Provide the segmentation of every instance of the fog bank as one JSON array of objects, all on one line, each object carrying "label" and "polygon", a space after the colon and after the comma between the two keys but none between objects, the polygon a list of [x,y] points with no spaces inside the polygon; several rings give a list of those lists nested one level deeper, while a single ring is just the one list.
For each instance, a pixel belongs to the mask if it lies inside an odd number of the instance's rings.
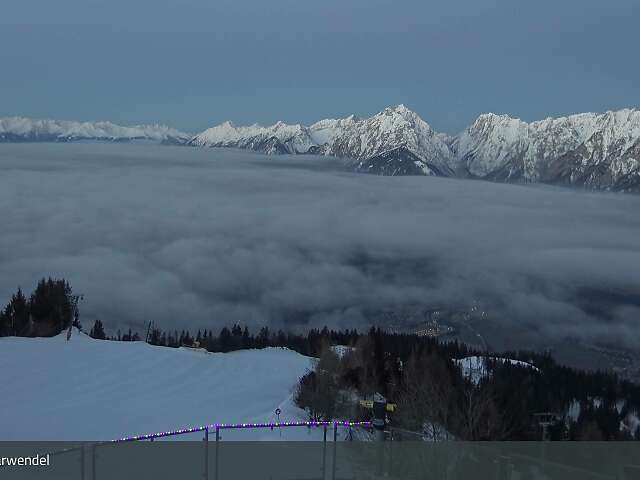
[{"label": "fog bank", "polygon": [[400,305],[468,304],[480,300],[499,320],[555,336],[594,337],[637,348],[640,313],[640,196],[587,193],[541,186],[532,187],[418,177],[380,177],[347,172],[337,160],[314,157],[270,157],[244,152],[137,145],[87,143],[0,145],[0,301],[5,302],[18,285],[30,292],[40,276],[67,277],[76,292],[85,295],[80,309],[85,326],[100,317],[110,330],[132,326],[139,330],[150,319],[163,329],[215,328],[237,322],[254,326],[306,324],[356,327],[368,324],[372,313]]}]

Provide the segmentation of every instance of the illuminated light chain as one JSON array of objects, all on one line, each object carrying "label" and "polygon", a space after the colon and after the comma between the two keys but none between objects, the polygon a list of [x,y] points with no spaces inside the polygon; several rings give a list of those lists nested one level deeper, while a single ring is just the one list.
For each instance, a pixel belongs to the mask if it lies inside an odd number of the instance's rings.
[{"label": "illuminated light chain", "polygon": [[300,427],[304,426],[309,427],[334,426],[335,429],[339,426],[350,427],[371,427],[373,422],[367,421],[361,421],[357,422],[347,421],[304,421],[302,422],[287,422],[255,423],[239,423],[231,424],[219,423],[170,431],[139,435],[112,440],[111,443],[131,442],[133,441],[148,440],[190,433],[194,433],[209,430],[236,429],[261,428]]}]

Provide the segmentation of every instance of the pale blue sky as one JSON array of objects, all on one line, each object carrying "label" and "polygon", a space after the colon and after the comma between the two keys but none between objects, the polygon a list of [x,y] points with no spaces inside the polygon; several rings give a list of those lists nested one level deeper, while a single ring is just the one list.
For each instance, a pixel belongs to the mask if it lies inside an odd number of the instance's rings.
[{"label": "pale blue sky", "polygon": [[640,69],[637,26],[640,10],[639,0],[315,0],[2,0],[0,21],[0,114],[85,120],[105,119],[124,124],[160,122],[193,132],[227,119],[240,123],[285,121],[308,123],[324,117],[371,114],[390,104],[404,103],[439,130],[456,133],[483,111],[506,113],[530,120],[552,115],[640,106]]}]

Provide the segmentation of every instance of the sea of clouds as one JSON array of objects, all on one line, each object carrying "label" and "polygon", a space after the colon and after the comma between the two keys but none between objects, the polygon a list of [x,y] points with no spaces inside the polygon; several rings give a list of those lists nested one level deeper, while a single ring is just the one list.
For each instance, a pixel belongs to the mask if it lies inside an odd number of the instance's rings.
[{"label": "sea of clouds", "polygon": [[[80,310],[86,326],[99,317],[111,332],[131,326],[141,332],[149,319],[164,329],[217,328],[237,322],[254,326],[326,325],[351,328],[367,325],[375,312],[404,305],[469,304],[481,300],[501,322],[556,336],[595,338],[637,348],[640,330],[640,196],[593,193],[541,186],[523,186],[423,177],[384,177],[350,173],[339,160],[308,156],[272,157],[246,152],[137,144],[80,143],[76,144],[0,144],[0,300],[3,304],[18,286],[29,292],[41,276],[67,277],[76,292],[84,295]],[[606,301],[593,307],[601,292]]]}]

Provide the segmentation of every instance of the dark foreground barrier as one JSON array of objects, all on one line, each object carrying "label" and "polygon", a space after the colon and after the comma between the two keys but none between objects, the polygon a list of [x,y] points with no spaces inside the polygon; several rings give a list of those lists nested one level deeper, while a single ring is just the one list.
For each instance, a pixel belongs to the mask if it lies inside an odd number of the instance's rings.
[{"label": "dark foreground barrier", "polygon": [[76,479],[80,480],[127,479],[172,479],[263,480],[374,479],[489,479],[493,480],[540,479],[628,480],[640,478],[640,442],[539,442],[511,442],[493,443],[444,442],[438,443],[406,441],[398,442],[244,442],[228,441],[219,443],[199,441],[151,441],[83,445],[55,443],[0,443],[0,458],[32,457],[54,451],[63,452],[49,457],[49,466],[0,466],[0,479]]}]

